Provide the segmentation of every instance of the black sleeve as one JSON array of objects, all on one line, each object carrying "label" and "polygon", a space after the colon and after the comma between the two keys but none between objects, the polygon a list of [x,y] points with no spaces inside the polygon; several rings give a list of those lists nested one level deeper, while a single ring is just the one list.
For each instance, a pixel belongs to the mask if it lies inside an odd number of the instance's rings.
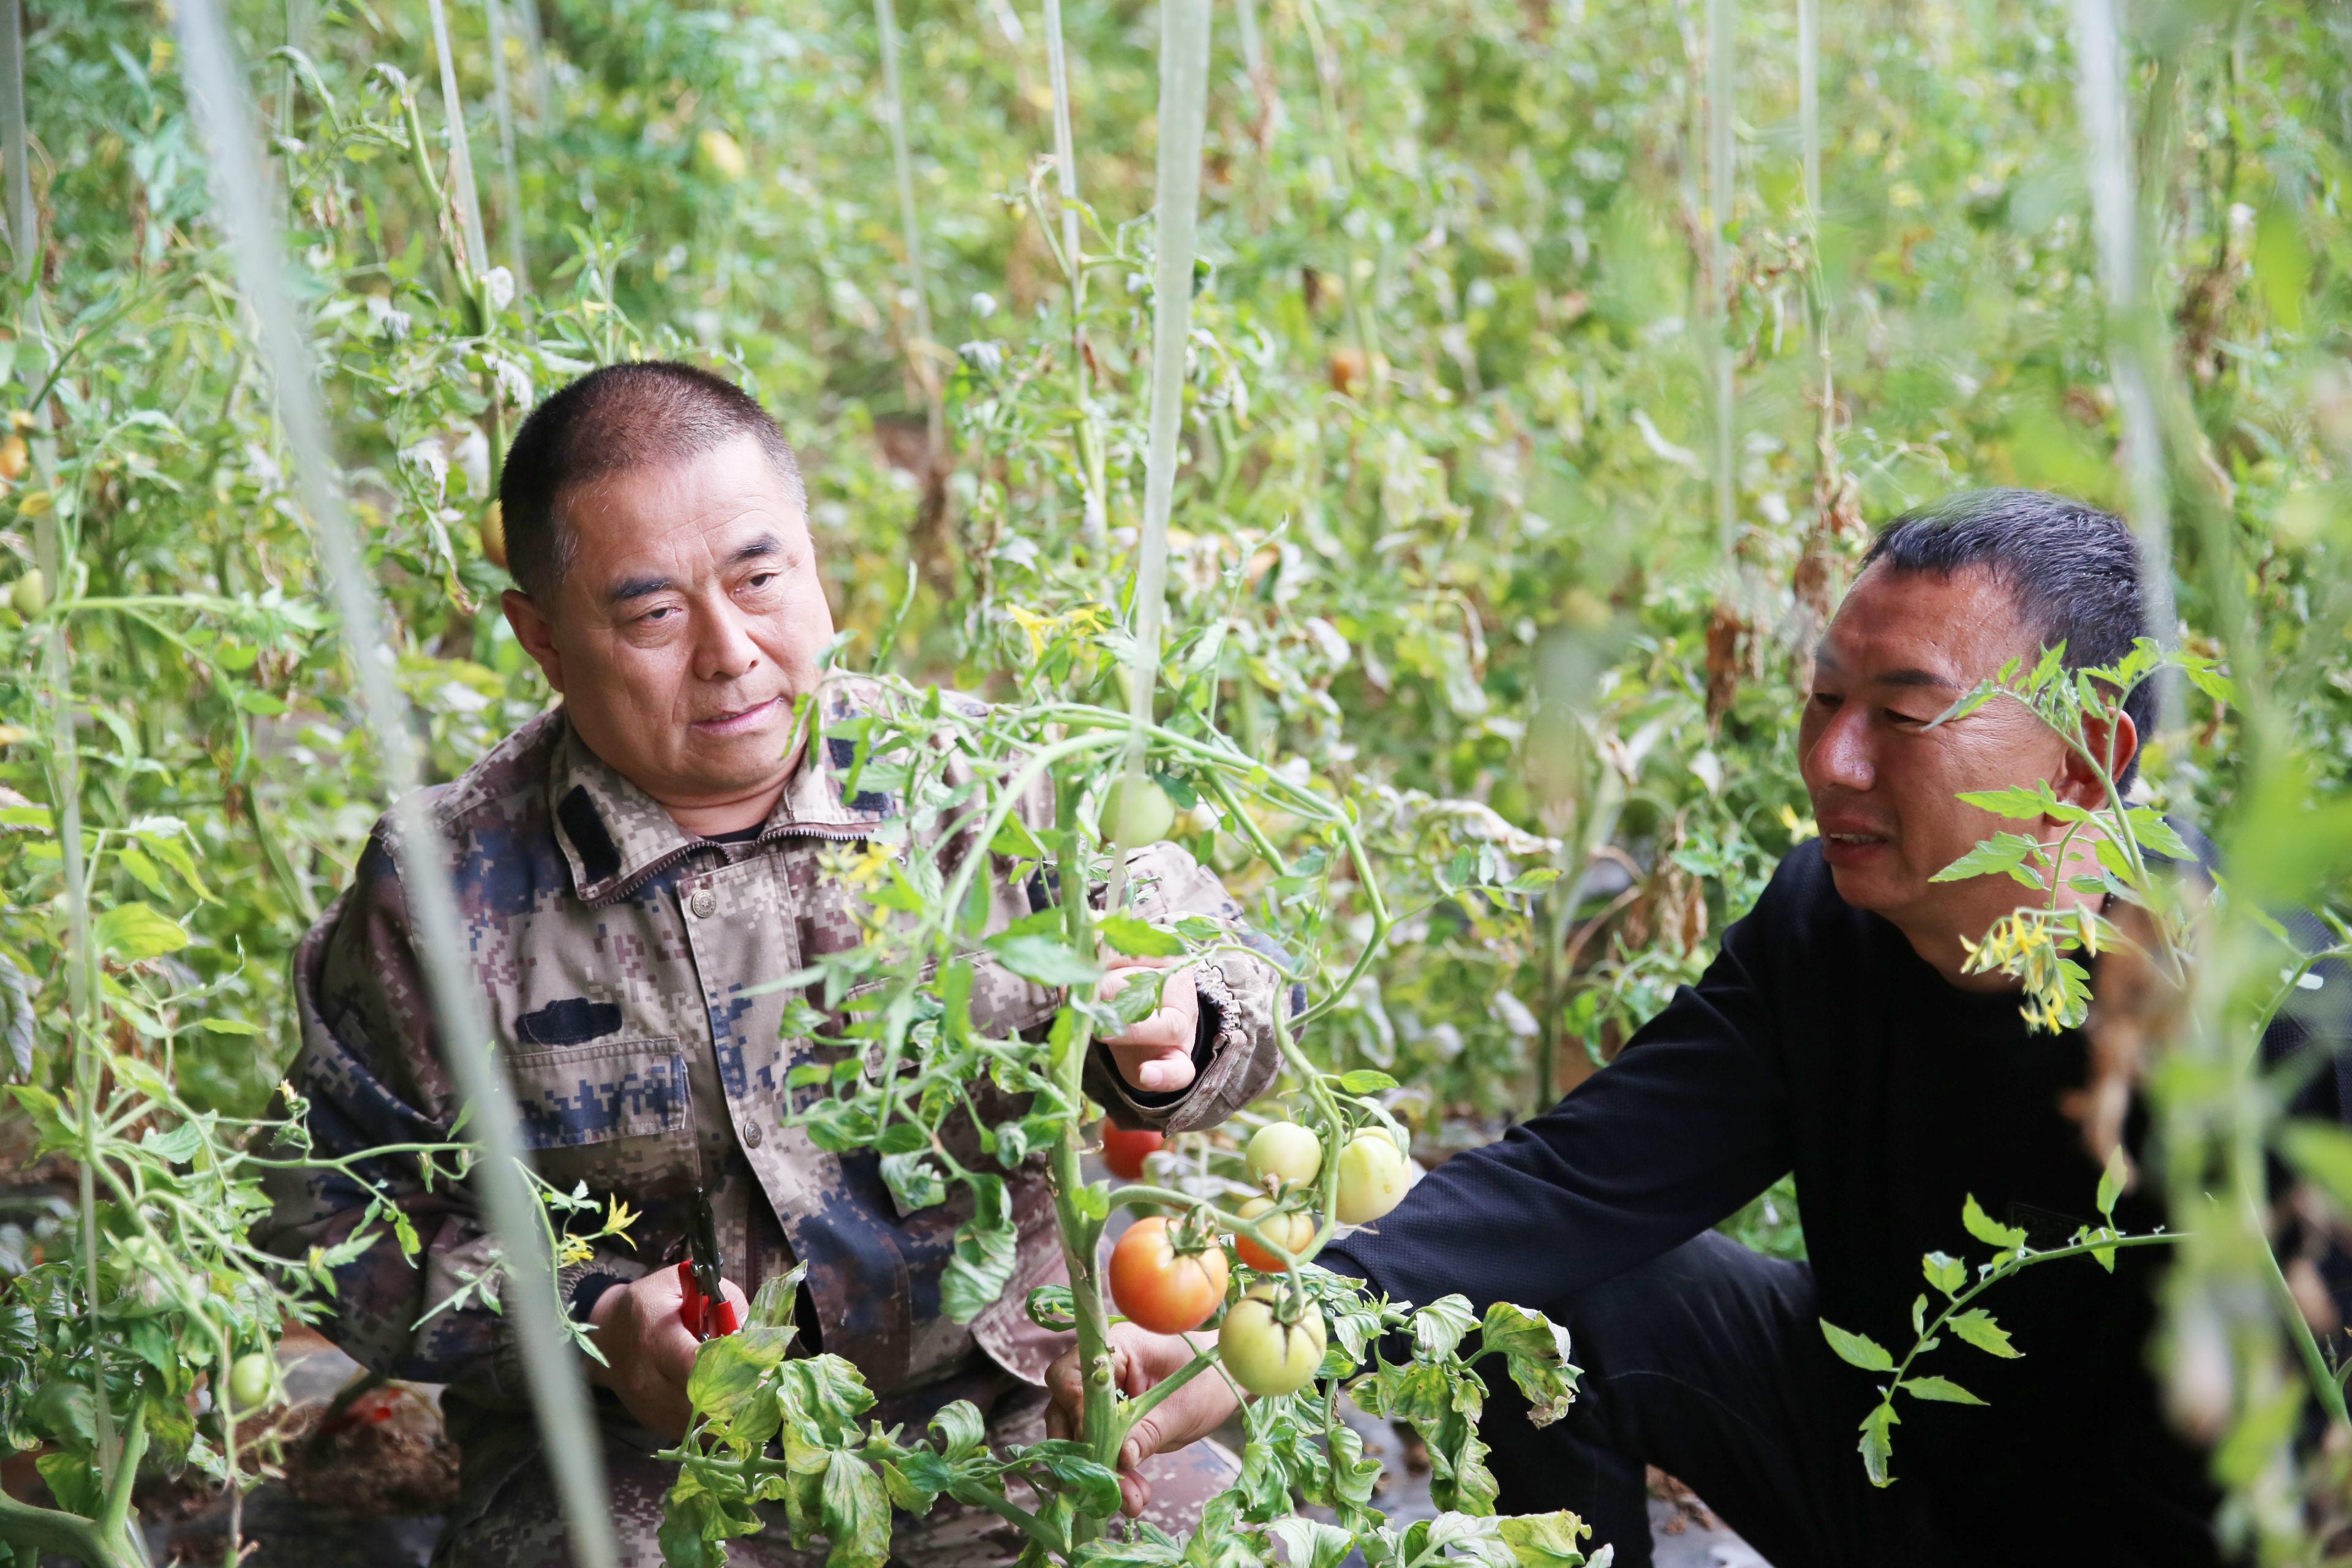
[{"label": "black sleeve", "polygon": [[1701,977],[1634,1036],[1616,1060],[1571,1092],[1549,1112],[1513,1129],[1498,1142],[1452,1158],[1419,1183],[1390,1216],[1337,1240],[1319,1261],[1336,1272],[1360,1277],[1391,1299],[1421,1303],[1460,1291],[1481,1311],[1498,1300],[1540,1309],[1669,1250],[1733,1213],[1789,1169],[1786,1082],[1759,983],[1770,894],[1727,933],[1724,950]]}]

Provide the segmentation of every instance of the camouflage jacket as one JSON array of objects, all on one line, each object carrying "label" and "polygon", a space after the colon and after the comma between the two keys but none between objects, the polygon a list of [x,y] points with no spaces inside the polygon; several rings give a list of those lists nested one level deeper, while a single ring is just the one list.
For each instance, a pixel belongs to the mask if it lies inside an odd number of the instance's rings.
[{"label": "camouflage jacket", "polygon": [[[728,1274],[746,1289],[804,1259],[803,1329],[858,1365],[878,1394],[923,1386],[971,1363],[975,1349],[1032,1383],[1052,1352],[1022,1310],[1026,1289],[1061,1266],[1040,1156],[1013,1173],[1023,1266],[1002,1300],[966,1327],[940,1310],[940,1276],[967,1200],[901,1213],[869,1153],[832,1155],[782,1121],[787,1072],[813,1047],[780,1032],[791,991],[761,986],[860,942],[861,898],[838,871],[892,814],[888,796],[843,789],[855,748],[836,736],[812,749],[769,819],[750,842],[697,839],[582,743],[559,708],[521,727],[457,781],[431,792],[432,813],[446,843],[473,966],[519,1105],[521,1139],[546,1180],[619,1198],[640,1212],[633,1253],[604,1253],[562,1271],[567,1301],[584,1274],[629,1279],[683,1256],[686,1208],[698,1184],[711,1195]],[[396,1142],[446,1140],[459,1108],[411,935],[388,817],[377,825],[349,887],[298,948],[295,980],[302,1039],[290,1079],[310,1103],[309,1127],[318,1151],[337,1156]],[[449,1384],[491,1405],[522,1403],[516,1348],[500,1315],[480,1305],[426,1315],[495,1261],[469,1191],[424,1185],[412,1167],[387,1161],[373,1173],[388,1183],[424,1244],[413,1265],[390,1236],[338,1271],[329,1333],[362,1362],[392,1376]],[[1097,1046],[1087,1091],[1122,1123],[1182,1130],[1214,1124],[1266,1088],[1279,1064],[1272,1017],[1281,985],[1272,964],[1229,950],[1198,968],[1202,1023],[1196,1083],[1178,1097],[1130,1093]],[[314,1172],[279,1185],[268,1242],[290,1257],[344,1239],[361,1224],[367,1196],[356,1182]],[[1138,849],[1129,862],[1147,917],[1200,914],[1237,927],[1241,912],[1213,878],[1175,845]],[[1037,1028],[1054,1016],[1059,995],[982,960],[971,1005],[974,1024],[999,1037]],[[990,930],[1031,912],[1044,888],[1014,885],[997,867]],[[822,699],[831,723],[877,700],[878,688],[836,681]],[[1051,814],[1048,788],[1021,805],[1034,825]]]}]

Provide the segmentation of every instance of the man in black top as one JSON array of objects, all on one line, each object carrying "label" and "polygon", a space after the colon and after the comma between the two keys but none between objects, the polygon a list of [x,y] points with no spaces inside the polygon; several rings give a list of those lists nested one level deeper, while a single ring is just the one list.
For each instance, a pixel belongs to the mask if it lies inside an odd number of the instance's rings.
[{"label": "man in black top", "polygon": [[[1966,947],[2020,900],[2005,875],[1938,884],[1933,876],[1998,829],[2058,839],[2049,821],[1999,821],[1957,796],[2043,779],[2066,803],[2103,805],[2096,776],[2020,703],[1998,701],[1940,727],[1930,722],[2007,661],[2062,644],[2070,667],[2114,663],[2145,627],[2134,541],[2116,518],[2042,494],[1996,490],[1963,496],[1887,527],[1821,643],[1799,745],[1820,836],[1794,849],[1702,977],[1633,1037],[1619,1058],[1544,1115],[1438,1168],[1378,1226],[1339,1238],[1319,1261],[1397,1299],[1423,1302],[1450,1292],[1538,1306],[1569,1327],[1585,1378],[1570,1417],[1536,1430],[1507,1380],[1496,1379],[1483,1428],[1506,1511],[1576,1509],[1626,1568],[1650,1563],[1643,1465],[1681,1477],[1778,1567],[1948,1563],[2194,1563],[2218,1562],[2206,1462],[2167,1426],[2147,1364],[2159,1247],[2120,1253],[2112,1277],[2086,1259],[2027,1271],[1986,1300],[2022,1355],[1937,1352],[1986,1406],[1904,1402],[1891,1488],[1873,1489],[1856,1452],[1857,1426],[1883,1380],[1835,1359],[1820,1319],[1904,1349],[1926,1252],[1981,1258],[1960,1223],[1965,1198],[2050,1247],[2095,1216],[2100,1170],[2059,1102],[2085,1075],[2083,1037],[2029,1033],[2012,982],[1965,972]],[[1752,1254],[1709,1228],[1793,1169],[1810,1261],[1787,1263]],[[1199,1377],[1139,1423],[1129,1459],[1193,1439],[1232,1412],[1230,1384]],[[1190,1360],[1187,1347],[1123,1328],[1121,1381],[1145,1385]],[[2089,736],[2128,773],[2154,700],[2143,686]],[[2117,1223],[2142,1231],[2162,1220],[2145,1196],[2126,1195]],[[2335,1079],[2322,1074],[2304,1110],[2335,1115]]]}]

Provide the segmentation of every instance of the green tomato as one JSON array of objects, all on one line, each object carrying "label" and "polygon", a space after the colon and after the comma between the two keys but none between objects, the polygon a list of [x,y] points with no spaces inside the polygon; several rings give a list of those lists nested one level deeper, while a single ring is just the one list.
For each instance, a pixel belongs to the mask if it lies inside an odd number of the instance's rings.
[{"label": "green tomato", "polygon": [[1385,1131],[1369,1128],[1359,1131],[1340,1153],[1334,1215],[1342,1224],[1361,1225],[1379,1219],[1394,1209],[1410,1186],[1406,1158]]},{"label": "green tomato", "polygon": [[1130,808],[1122,802],[1127,779],[1123,773],[1107,789],[1097,816],[1097,828],[1106,844],[1117,840],[1133,847],[1166,840],[1175,822],[1176,812],[1173,801],[1158,783],[1147,776]]},{"label": "green tomato", "polygon": [[252,1410],[262,1405],[269,1397],[272,1381],[271,1356],[256,1351],[240,1356],[233,1362],[228,1379],[228,1390],[233,1408],[241,1411]]},{"label": "green tomato", "polygon": [[1227,1312],[1219,1333],[1220,1359],[1224,1369],[1244,1389],[1265,1397],[1293,1393],[1311,1383],[1323,1360],[1327,1338],[1319,1311],[1308,1301],[1298,1322],[1282,1321],[1281,1287],[1263,1285],[1254,1288]]},{"label": "green tomato", "polygon": [[44,574],[37,567],[26,572],[15,584],[10,594],[10,603],[22,618],[30,619],[39,615],[47,603],[47,592]]},{"label": "green tomato", "polygon": [[1320,1141],[1312,1131],[1294,1122],[1272,1122],[1259,1129],[1251,1140],[1246,1152],[1246,1163],[1253,1181],[1262,1186],[1270,1186],[1276,1190],[1312,1184],[1323,1161]]}]

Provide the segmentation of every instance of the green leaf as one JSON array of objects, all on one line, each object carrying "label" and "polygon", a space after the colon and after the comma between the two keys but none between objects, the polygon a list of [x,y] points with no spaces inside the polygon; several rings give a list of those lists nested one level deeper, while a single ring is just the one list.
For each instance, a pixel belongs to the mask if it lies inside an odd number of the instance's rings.
[{"label": "green leaf", "polygon": [[1331,1524],[1294,1515],[1273,1520],[1266,1527],[1266,1533],[1283,1544],[1287,1568],[1337,1568],[1355,1547],[1352,1533]]},{"label": "green leaf", "polygon": [[1948,1319],[1949,1327],[1963,1341],[1989,1353],[2003,1359],[2018,1359],[2024,1353],[2014,1348],[2007,1331],[2000,1327],[1990,1312],[1980,1309],[1973,1309]]},{"label": "green leaf", "polygon": [[207,1033],[228,1036],[244,1037],[257,1036],[260,1032],[257,1026],[242,1020],[208,1017],[198,1021],[198,1026]]},{"label": "green leaf", "polygon": [[94,923],[92,935],[100,949],[126,963],[149,959],[185,948],[191,940],[185,931],[175,921],[143,902],[134,901],[115,906],[102,912]]},{"label": "green leaf", "polygon": [[1842,1329],[1825,1320],[1821,1320],[1821,1326],[1831,1347],[1839,1357],[1851,1364],[1866,1371],[1887,1372],[1894,1370],[1895,1362],[1887,1350],[1868,1337]]},{"label": "green leaf", "polygon": [[2079,817],[2080,808],[2071,807],[2059,799],[2046,780],[2036,780],[2032,785],[1960,793],[1958,797],[1960,802],[2009,820],[2033,820],[2046,816],[2058,816],[2072,811]]},{"label": "green leaf", "polygon": [[688,1383],[688,1394],[695,1407],[708,1415],[730,1442],[756,1449],[774,1436],[782,1418],[775,1397],[765,1382],[766,1374],[785,1360],[789,1348],[774,1341],[737,1333],[707,1340],[698,1348]]},{"label": "green leaf", "polygon": [[1577,1543],[1591,1529],[1572,1511],[1559,1510],[1547,1513],[1502,1516],[1495,1522],[1497,1532],[1521,1568],[1580,1568],[1587,1559]]},{"label": "green leaf", "polygon": [[1095,963],[1075,952],[1058,939],[1040,933],[1006,934],[992,939],[986,944],[1001,963],[1013,973],[1052,988],[1089,986],[1099,979],[1102,972]]},{"label": "green leaf", "polygon": [[869,1463],[851,1452],[837,1450],[832,1454],[824,1476],[821,1503],[823,1528],[830,1544],[825,1568],[881,1568],[889,1556],[890,1505],[880,1477]]},{"label": "green leaf", "polygon": [[2126,818],[2135,837],[2142,848],[2178,861],[2194,864],[2196,858],[2193,851],[2160,812],[2152,807],[2137,806],[2127,809]]},{"label": "green leaf", "polygon": [[1891,1426],[1901,1423],[1890,1400],[1878,1405],[1862,1422],[1858,1449],[1863,1458],[1866,1475],[1872,1485],[1882,1488],[1889,1485],[1894,1479],[1891,1472]]},{"label": "green leaf", "polygon": [[2352,1215],[2352,1130],[2317,1120],[2298,1120],[2288,1122],[2278,1134],[2281,1151],[2299,1174],[2322,1188],[2339,1209]]},{"label": "green leaf", "polygon": [[1956,1297],[1965,1287],[1969,1277],[1966,1264],[1937,1250],[1926,1255],[1923,1259],[1923,1271],[1927,1283],[1948,1298]]},{"label": "green leaf", "polygon": [[2025,835],[2002,832],[1976,845],[1970,851],[1929,879],[1935,882],[1959,881],[1988,874],[2006,873],[2026,887],[2040,889],[2044,886],[2040,877],[2027,868],[2028,863],[2043,864],[2048,858],[2038,841]]},{"label": "green leaf", "polygon": [[1397,1080],[1386,1073],[1371,1068],[1357,1068],[1339,1075],[1339,1086],[1342,1092],[1353,1095],[1371,1094],[1398,1087]]},{"label": "green leaf", "polygon": [[1542,1427],[1566,1415],[1574,1398],[1580,1370],[1570,1363],[1570,1342],[1567,1331],[1543,1315],[1504,1301],[1489,1307],[1481,1324],[1480,1354],[1497,1351],[1505,1356],[1507,1373],[1530,1404],[1527,1418],[1531,1426]]},{"label": "green leaf", "polygon": [[1414,1313],[1412,1325],[1414,1340],[1414,1355],[1419,1359],[1436,1361],[1452,1356],[1467,1332],[1479,1324],[1465,1296],[1449,1293]]},{"label": "green leaf", "polygon": [[[926,1151],[886,1154],[879,1159],[880,1173],[899,1210],[909,1215],[945,1203],[948,1194],[945,1182]],[[894,1123],[892,1131],[913,1124],[900,1122]]]},{"label": "green leaf", "polygon": [[1979,1405],[1983,1405],[1986,1402],[1957,1384],[1940,1376],[1908,1376],[1895,1386],[1918,1398],[1939,1402]]},{"label": "green leaf", "polygon": [[1971,1194],[1965,1198],[1962,1218],[1964,1226],[1973,1237],[1988,1245],[2006,1250],[2015,1250],[2023,1247],[2027,1239],[2026,1233],[2020,1228],[2000,1224],[1988,1216]]},{"label": "green leaf", "polygon": [[2096,1205],[2101,1215],[2112,1221],[2114,1207],[2131,1177],[2131,1164],[2119,1143],[2109,1152],[2096,1194]]},{"label": "green leaf", "polygon": [[1187,951],[1183,940],[1173,932],[1162,931],[1131,915],[1113,912],[1101,917],[1097,922],[1097,929],[1106,943],[1118,952],[1133,957],[1166,957],[1181,955]]}]

